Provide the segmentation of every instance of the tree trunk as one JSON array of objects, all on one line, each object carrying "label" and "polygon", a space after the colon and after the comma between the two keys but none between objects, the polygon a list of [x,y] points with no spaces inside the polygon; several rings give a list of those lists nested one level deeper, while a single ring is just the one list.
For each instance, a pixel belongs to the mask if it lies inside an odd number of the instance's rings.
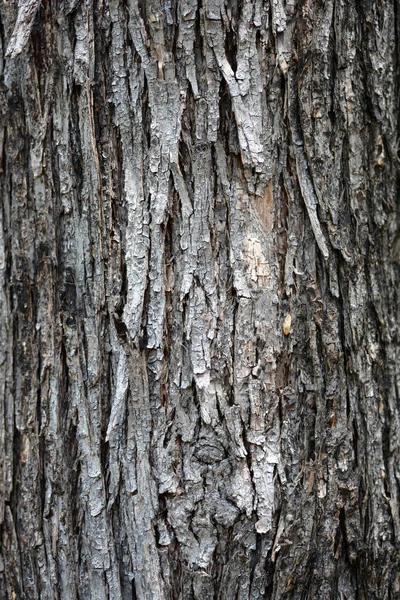
[{"label": "tree trunk", "polygon": [[400,598],[400,491],[399,250],[398,245],[400,0],[163,0],[21,0],[1,3],[0,160],[1,209],[0,214],[0,599],[253,600],[257,599],[386,600]]}]

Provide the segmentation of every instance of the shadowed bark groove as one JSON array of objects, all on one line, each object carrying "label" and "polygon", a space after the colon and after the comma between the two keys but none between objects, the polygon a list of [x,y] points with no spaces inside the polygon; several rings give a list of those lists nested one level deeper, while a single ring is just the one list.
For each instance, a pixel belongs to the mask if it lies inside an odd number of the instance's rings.
[{"label": "shadowed bark groove", "polygon": [[400,597],[399,238],[399,1],[191,0],[49,0],[0,4],[0,599],[277,600],[393,600]]}]

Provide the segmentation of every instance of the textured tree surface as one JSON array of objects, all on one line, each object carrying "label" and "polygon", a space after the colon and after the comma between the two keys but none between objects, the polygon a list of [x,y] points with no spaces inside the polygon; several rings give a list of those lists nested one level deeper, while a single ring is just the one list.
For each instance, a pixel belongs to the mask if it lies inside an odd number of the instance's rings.
[{"label": "textured tree surface", "polygon": [[40,0],[0,2],[0,113],[0,600],[23,599],[253,600],[257,599],[386,600],[400,599],[400,425],[398,197],[399,192],[400,0]]}]

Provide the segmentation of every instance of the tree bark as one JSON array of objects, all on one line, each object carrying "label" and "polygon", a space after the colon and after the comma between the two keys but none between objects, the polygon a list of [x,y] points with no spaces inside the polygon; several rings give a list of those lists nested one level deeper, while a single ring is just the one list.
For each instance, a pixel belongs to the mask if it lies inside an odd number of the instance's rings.
[{"label": "tree bark", "polygon": [[258,599],[389,600],[400,598],[400,409],[398,198],[399,194],[400,0],[84,0],[22,0],[0,3],[0,188],[0,600],[23,599],[254,600]]}]

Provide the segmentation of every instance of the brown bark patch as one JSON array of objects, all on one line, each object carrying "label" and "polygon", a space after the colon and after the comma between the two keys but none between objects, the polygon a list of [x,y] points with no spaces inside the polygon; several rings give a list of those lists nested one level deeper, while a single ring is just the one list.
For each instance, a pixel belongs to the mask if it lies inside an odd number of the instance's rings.
[{"label": "brown bark patch", "polygon": [[256,212],[262,223],[267,233],[271,232],[273,228],[274,218],[274,203],[273,192],[272,179],[270,179],[264,189],[263,196],[254,196],[254,205]]}]

